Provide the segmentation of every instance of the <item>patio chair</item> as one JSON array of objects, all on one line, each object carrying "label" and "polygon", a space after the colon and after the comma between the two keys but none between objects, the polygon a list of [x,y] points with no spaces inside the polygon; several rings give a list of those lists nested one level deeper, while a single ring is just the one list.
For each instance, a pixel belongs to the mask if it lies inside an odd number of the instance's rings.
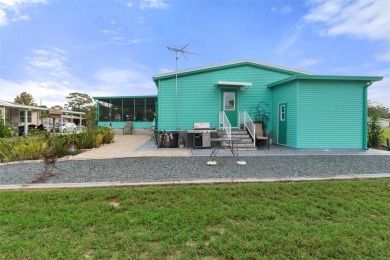
[{"label": "patio chair", "polygon": [[128,134],[126,133],[132,134],[132,121],[126,121],[126,124],[124,128],[123,129],[123,134]]},{"label": "patio chair", "polygon": [[266,144],[268,148],[269,151],[269,137],[264,135],[263,129],[262,127],[262,123],[255,123],[256,131],[256,146],[259,141],[264,142],[266,142]]}]

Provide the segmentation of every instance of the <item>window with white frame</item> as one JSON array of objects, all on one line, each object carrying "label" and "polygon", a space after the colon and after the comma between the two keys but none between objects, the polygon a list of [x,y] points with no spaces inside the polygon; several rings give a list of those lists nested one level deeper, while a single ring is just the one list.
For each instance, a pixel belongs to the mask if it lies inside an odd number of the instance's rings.
[{"label": "window with white frame", "polygon": [[[19,112],[20,116],[19,117],[21,123],[25,122],[25,111],[21,110]],[[32,111],[27,111],[27,122],[30,123],[32,122]]]}]

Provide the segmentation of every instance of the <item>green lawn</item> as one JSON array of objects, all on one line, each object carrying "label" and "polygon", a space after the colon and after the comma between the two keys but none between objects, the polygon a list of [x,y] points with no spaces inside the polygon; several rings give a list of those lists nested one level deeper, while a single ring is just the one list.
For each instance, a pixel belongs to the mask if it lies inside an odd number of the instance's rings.
[{"label": "green lawn", "polygon": [[191,259],[195,258],[214,259],[253,259],[264,257],[287,259],[296,258],[341,258],[346,259],[367,258],[390,259],[390,179],[373,180],[285,183],[189,186],[177,186],[95,189],[81,189],[4,191],[0,193],[0,259],[124,259]]},{"label": "green lawn", "polygon": [[382,128],[384,132],[384,143],[386,143],[386,138],[389,138],[390,141],[390,127],[384,127],[386,128]]}]

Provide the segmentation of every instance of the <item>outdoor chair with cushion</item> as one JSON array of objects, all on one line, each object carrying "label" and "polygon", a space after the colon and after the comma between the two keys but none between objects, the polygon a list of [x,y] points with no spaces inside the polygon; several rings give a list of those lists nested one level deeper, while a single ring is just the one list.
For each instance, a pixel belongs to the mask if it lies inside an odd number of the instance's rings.
[{"label": "outdoor chair with cushion", "polygon": [[123,130],[123,134],[132,134],[132,121],[126,121],[126,124],[124,129]]},{"label": "outdoor chair with cushion", "polygon": [[255,123],[256,131],[256,146],[257,144],[257,143],[262,144],[263,144],[265,141],[269,151],[269,137],[264,135],[262,124],[263,123]]}]

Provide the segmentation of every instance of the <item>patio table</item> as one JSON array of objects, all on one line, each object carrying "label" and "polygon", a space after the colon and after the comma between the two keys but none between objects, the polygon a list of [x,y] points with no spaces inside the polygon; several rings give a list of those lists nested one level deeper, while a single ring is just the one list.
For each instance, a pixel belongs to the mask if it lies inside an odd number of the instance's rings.
[{"label": "patio table", "polygon": [[[223,137],[221,138],[210,138],[211,146],[212,151],[210,157],[216,157],[216,156],[218,152],[222,147],[222,143],[225,142],[228,144],[228,147],[233,156],[236,157],[238,156],[238,148],[237,144],[242,140],[239,138],[233,138],[235,137],[229,138]],[[235,147],[235,143],[236,145],[236,149],[234,149]]]}]

